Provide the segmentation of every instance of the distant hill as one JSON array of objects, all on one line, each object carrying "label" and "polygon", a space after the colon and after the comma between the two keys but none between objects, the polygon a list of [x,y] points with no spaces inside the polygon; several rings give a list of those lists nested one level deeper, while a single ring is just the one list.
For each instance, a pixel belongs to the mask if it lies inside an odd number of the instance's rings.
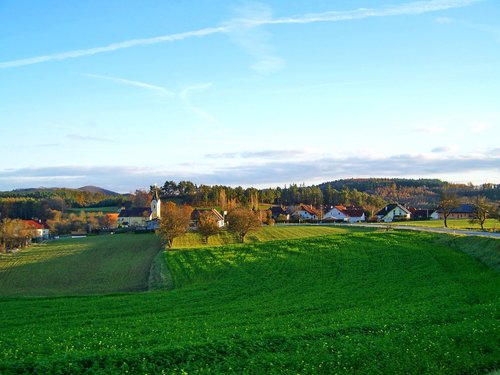
[{"label": "distant hill", "polygon": [[95,186],[88,185],[88,186],[81,187],[76,190],[87,192],[95,193],[99,193],[112,196],[116,196],[120,194],[106,189],[105,189]]}]

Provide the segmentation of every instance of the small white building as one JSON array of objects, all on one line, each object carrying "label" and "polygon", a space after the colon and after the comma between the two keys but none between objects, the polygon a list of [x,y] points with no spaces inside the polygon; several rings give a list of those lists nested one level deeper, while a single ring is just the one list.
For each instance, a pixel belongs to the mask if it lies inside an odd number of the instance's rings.
[{"label": "small white building", "polygon": [[352,223],[366,221],[366,217],[364,212],[362,208],[356,207],[347,207],[339,205],[332,208],[326,212],[323,218],[324,220],[328,220],[341,221]]},{"label": "small white building", "polygon": [[393,203],[388,205],[379,211],[376,215],[378,221],[389,222],[407,220],[411,219],[411,213],[408,209],[401,205],[397,203]]},{"label": "small white building", "polygon": [[296,219],[311,220],[318,220],[319,216],[319,214],[313,206],[301,204],[301,205],[292,210],[290,214],[291,217]]}]

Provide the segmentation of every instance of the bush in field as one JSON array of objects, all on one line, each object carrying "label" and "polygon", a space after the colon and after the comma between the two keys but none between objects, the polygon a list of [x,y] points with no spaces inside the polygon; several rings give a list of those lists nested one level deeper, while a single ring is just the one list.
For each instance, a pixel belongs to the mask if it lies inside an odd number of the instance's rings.
[{"label": "bush in field", "polygon": [[192,208],[189,206],[178,206],[172,202],[167,202],[161,218],[160,225],[158,232],[159,235],[169,248],[172,247],[174,238],[181,236],[186,233],[190,223]]},{"label": "bush in field", "polygon": [[240,207],[233,210],[229,213],[227,218],[228,222],[228,230],[238,235],[241,241],[243,243],[245,237],[248,232],[253,231],[259,230],[261,226],[261,221],[255,214],[252,210]]}]

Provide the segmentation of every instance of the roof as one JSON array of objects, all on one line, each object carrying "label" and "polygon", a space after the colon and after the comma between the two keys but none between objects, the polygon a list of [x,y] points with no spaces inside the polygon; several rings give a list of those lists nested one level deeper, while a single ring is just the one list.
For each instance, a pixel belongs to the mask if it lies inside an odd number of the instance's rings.
[{"label": "roof", "polygon": [[[473,214],[475,211],[474,205],[472,204],[460,204],[459,206],[448,211],[451,213],[462,213]],[[442,208],[438,209],[438,212],[443,212]]]},{"label": "roof", "polygon": [[191,215],[191,219],[194,220],[198,220],[199,216],[204,212],[209,212],[218,220],[224,220],[224,217],[214,208],[210,208],[212,209],[196,209],[192,211]]},{"label": "roof", "polygon": [[340,211],[349,217],[361,217],[364,215],[364,211],[361,209],[345,209]]},{"label": "roof", "polygon": [[300,204],[300,210],[302,210],[312,215],[318,216],[318,213],[314,207],[312,206],[302,204],[301,206]]},{"label": "roof", "polygon": [[35,229],[48,229],[44,225],[34,220],[23,220],[26,224]]},{"label": "roof", "polygon": [[119,217],[144,217],[144,211],[148,214],[145,216],[149,216],[151,213],[151,208],[147,207],[133,207],[133,208],[121,210],[118,216]]},{"label": "roof", "polygon": [[400,209],[408,214],[412,214],[411,213],[408,209],[401,205],[397,203],[391,203],[393,204],[389,204],[382,209],[378,212],[377,211],[376,216],[384,216],[388,214],[388,213],[397,208],[401,208]]},{"label": "roof", "polygon": [[270,208],[270,210],[273,216],[285,215],[287,214],[286,210],[284,210],[282,206],[274,206]]}]

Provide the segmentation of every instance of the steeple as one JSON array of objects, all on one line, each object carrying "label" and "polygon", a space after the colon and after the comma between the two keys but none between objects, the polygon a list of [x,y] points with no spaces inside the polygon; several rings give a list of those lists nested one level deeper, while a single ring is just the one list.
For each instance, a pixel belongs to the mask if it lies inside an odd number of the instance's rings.
[{"label": "steeple", "polygon": [[153,189],[152,190],[152,198],[151,205],[152,219],[160,219],[161,217],[161,202],[158,191],[159,190],[156,185],[155,185]]}]

